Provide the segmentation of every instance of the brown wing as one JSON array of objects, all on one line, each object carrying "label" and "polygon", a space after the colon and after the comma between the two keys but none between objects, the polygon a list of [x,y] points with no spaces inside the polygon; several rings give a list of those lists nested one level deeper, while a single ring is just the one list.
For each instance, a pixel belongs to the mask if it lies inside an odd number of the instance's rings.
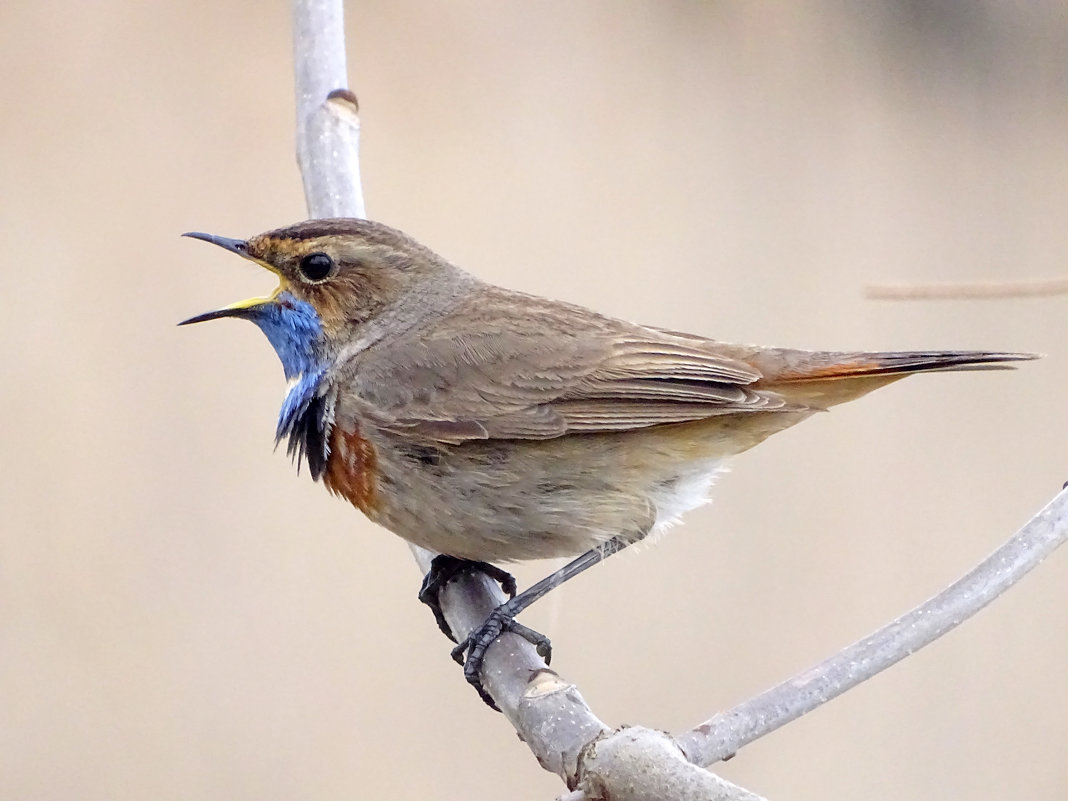
[{"label": "brown wing", "polygon": [[544,439],[570,432],[617,431],[696,420],[727,413],[796,409],[775,392],[751,388],[762,375],[750,365],[716,352],[715,343],[666,333],[603,317],[578,307],[487,287],[476,299],[435,323],[430,333],[416,332],[363,352],[352,366],[351,386],[381,424],[413,438],[448,443],[491,438]]}]

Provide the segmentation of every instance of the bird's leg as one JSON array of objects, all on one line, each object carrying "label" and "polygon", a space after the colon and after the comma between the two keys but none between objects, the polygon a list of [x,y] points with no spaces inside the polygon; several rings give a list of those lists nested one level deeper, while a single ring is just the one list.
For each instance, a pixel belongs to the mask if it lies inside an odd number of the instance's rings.
[{"label": "bird's leg", "polygon": [[432,560],[430,568],[423,580],[418,596],[420,601],[430,607],[440,630],[453,641],[457,640],[444,616],[440,602],[440,592],[450,580],[459,574],[470,571],[480,571],[499,583],[503,591],[511,598],[515,598],[517,588],[515,579],[510,573],[486,562],[462,559],[446,555],[438,555]]},{"label": "bird's leg", "polygon": [[493,709],[498,708],[483,687],[480,672],[487,649],[503,632],[512,632],[522,637],[536,647],[538,653],[548,664],[551,659],[551,644],[548,638],[514,621],[515,616],[552,590],[580,573],[621,550],[634,541],[633,538],[616,537],[592,549],[512,598],[494,610],[483,624],[452,650],[452,657],[464,667],[465,678],[478,692],[481,698]]}]

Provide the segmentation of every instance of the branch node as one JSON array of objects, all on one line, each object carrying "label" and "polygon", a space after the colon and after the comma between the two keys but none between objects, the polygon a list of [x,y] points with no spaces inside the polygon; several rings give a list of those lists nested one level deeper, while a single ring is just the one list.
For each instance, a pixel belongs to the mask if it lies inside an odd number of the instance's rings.
[{"label": "branch node", "polygon": [[669,798],[677,801],[760,801],[760,797],[721,778],[689,762],[668,733],[633,725],[619,729],[591,743],[583,753],[582,768],[577,787],[583,790],[587,799],[610,799],[614,801],[636,801],[652,798]]},{"label": "branch node", "polygon": [[327,97],[327,101],[334,101],[335,105],[345,107],[357,115],[359,111],[359,105],[357,97],[350,89],[344,88],[337,88],[328,93]]}]

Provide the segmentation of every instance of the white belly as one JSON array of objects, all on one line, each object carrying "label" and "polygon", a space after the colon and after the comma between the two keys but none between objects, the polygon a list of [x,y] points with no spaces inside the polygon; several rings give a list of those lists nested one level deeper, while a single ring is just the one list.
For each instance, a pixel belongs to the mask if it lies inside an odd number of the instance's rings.
[{"label": "white belly", "polygon": [[708,502],[712,485],[720,473],[725,472],[726,467],[723,459],[712,459],[693,463],[670,484],[659,488],[653,492],[652,498],[656,508],[656,518],[652,533],[657,534],[678,522],[684,514]]}]

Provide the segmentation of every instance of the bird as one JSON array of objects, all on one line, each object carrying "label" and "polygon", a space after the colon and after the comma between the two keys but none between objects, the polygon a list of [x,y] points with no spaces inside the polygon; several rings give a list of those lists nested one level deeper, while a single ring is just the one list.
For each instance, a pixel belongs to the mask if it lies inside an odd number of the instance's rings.
[{"label": "bird", "polygon": [[[511,598],[452,651],[469,681],[491,707],[479,674],[486,651],[502,631],[517,631],[549,659],[549,639],[517,623],[515,615],[553,588],[625,547],[665,528],[705,501],[725,461],[792,425],[913,373],[1008,368],[1034,353],[950,350],[875,352],[816,351],[736,344],[616,319],[580,306],[503,288],[478,279],[399,230],[365,219],[336,218],[307,220],[241,240],[197,232],[185,233],[248,259],[277,275],[280,284],[269,296],[242,301],[183,321],[183,325],[224,318],[245,319],[260,327],[281,361],[288,385],[277,421],[276,438],[316,481],[404,540],[438,553],[419,594],[433,609],[439,625],[454,640],[435,598],[447,581],[463,570],[482,569],[501,582]],[[577,558],[517,596],[514,579],[497,564],[552,557]]]}]

